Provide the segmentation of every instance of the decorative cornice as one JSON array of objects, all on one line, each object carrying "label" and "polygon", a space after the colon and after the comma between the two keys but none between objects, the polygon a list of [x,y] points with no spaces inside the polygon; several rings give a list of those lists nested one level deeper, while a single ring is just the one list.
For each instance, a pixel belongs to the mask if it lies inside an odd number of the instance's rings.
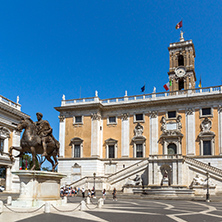
[{"label": "decorative cornice", "polygon": [[137,123],[136,128],[135,126],[134,133],[135,137],[142,136],[143,132],[143,126],[139,123]]},{"label": "decorative cornice", "polygon": [[100,120],[101,119],[101,115],[98,113],[92,113],[91,116],[92,120]]},{"label": "decorative cornice", "polygon": [[10,130],[5,127],[0,127],[0,135],[5,136],[3,137],[9,138],[10,136],[10,132],[11,134]]},{"label": "decorative cornice", "polygon": [[212,126],[212,121],[206,117],[206,119],[205,117],[200,126],[201,127],[201,131],[204,132],[209,132],[211,130]]},{"label": "decorative cornice", "polygon": [[128,113],[124,113],[123,115],[122,113],[122,121],[128,120]]},{"label": "decorative cornice", "polygon": [[19,130],[15,130],[13,131],[15,135],[20,136],[21,132]]},{"label": "decorative cornice", "polygon": [[60,122],[64,122],[65,116],[58,116],[58,117],[60,121]]},{"label": "decorative cornice", "polygon": [[192,115],[194,111],[194,109],[190,108],[189,107],[186,111],[186,115]]},{"label": "decorative cornice", "polygon": [[150,118],[156,118],[157,116],[157,111],[151,111],[150,114]]}]

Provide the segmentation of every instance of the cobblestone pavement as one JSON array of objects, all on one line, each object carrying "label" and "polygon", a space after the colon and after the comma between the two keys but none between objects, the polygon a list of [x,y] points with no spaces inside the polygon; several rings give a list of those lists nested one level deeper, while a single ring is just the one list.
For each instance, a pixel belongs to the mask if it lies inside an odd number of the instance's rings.
[{"label": "cobblestone pavement", "polygon": [[100,209],[96,207],[97,199],[92,199],[93,203],[89,204],[86,211],[80,211],[79,208],[73,211],[79,204],[82,198],[78,197],[71,197],[67,199],[69,203],[67,206],[58,206],[56,209],[51,206],[51,213],[44,213],[44,208],[32,213],[26,213],[30,210],[16,209],[24,213],[14,213],[4,207],[4,211],[0,216],[0,221],[5,221],[9,222],[13,221],[26,222],[44,222],[42,221],[53,222],[59,221],[63,222],[76,221],[82,222],[93,221],[102,221],[100,222],[114,221],[128,222],[135,221],[162,221],[166,222],[171,221],[185,222],[186,221],[192,222],[193,221],[197,222],[202,221],[210,222],[213,221],[222,221],[222,202],[213,202],[207,203],[203,201],[172,200],[159,200],[137,199],[119,199],[115,202],[110,198],[105,201],[105,205]]}]

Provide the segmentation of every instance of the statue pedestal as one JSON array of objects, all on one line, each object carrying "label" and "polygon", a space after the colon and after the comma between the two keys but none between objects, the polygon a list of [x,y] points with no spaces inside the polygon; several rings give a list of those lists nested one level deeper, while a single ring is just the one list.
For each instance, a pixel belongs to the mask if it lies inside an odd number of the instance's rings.
[{"label": "statue pedestal", "polygon": [[169,182],[168,178],[163,178],[162,182],[162,186],[169,186]]},{"label": "statue pedestal", "polygon": [[18,176],[19,176],[20,182],[20,194],[19,198],[15,201],[12,201],[12,206],[19,207],[37,207],[42,205],[47,201],[57,205],[61,205],[62,201],[60,197],[60,180],[67,176],[64,174],[62,174],[54,172],[38,171],[24,170],[21,170],[17,171],[13,171],[12,173]]}]

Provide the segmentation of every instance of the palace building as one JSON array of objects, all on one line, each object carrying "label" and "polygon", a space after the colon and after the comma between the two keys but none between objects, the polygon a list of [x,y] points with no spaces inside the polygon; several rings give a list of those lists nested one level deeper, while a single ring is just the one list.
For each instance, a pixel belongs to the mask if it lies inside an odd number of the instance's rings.
[{"label": "palace building", "polygon": [[222,90],[222,86],[217,86],[202,88],[196,88],[195,58],[196,56],[193,40],[185,40],[181,31],[180,42],[170,43],[168,48],[169,54],[169,67],[168,76],[171,83],[169,91],[165,92],[128,96],[126,91],[125,96],[109,99],[100,99],[96,90],[95,97],[67,100],[63,97],[60,107],[54,107],[59,112],[60,126],[59,134],[60,148],[60,154],[58,172],[68,174],[62,183],[77,186],[91,187],[96,184],[97,189],[111,189],[115,187],[120,190],[132,179],[137,175],[141,180],[144,187],[150,187],[167,185],[168,186],[192,188],[196,194],[201,193],[200,188],[203,188],[209,174],[212,192],[218,193],[222,191]]},{"label": "palace building", "polygon": [[[6,191],[13,192],[19,192],[20,186],[20,182],[18,176],[12,174],[11,172],[19,169],[19,158],[15,158],[12,162],[9,156],[9,148],[12,146],[20,146],[20,132],[16,130],[17,125],[20,121],[22,117],[25,118],[30,117],[21,111],[21,106],[19,103],[19,97],[17,97],[17,101],[16,103],[0,95],[0,152],[0,185],[5,186]],[[12,154],[17,155],[20,153],[14,150]]]}]

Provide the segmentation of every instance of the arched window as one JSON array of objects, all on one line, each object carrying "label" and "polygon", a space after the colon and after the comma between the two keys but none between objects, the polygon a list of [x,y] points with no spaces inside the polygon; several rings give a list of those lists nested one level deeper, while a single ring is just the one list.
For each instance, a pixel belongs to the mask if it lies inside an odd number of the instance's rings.
[{"label": "arched window", "polygon": [[173,154],[171,155],[177,154],[177,148],[175,144],[174,143],[170,143],[167,148],[168,152],[168,154]]},{"label": "arched window", "polygon": [[185,89],[184,88],[184,79],[183,78],[179,80],[179,90]]},{"label": "arched window", "polygon": [[178,66],[184,66],[184,59],[183,55],[179,55],[178,58]]}]

